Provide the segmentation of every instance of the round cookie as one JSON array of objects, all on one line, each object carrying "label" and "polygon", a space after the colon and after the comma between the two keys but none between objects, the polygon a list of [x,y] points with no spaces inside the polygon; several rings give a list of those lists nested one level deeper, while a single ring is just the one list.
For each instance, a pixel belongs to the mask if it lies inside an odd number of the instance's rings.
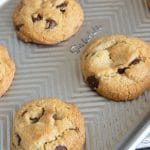
[{"label": "round cookie", "polygon": [[0,45],[0,97],[5,94],[6,90],[7,91],[11,84],[14,77],[15,71],[15,65],[13,61],[10,57],[6,48],[7,47],[5,47],[2,45]]},{"label": "round cookie", "polygon": [[58,100],[58,99],[51,98],[49,99],[34,100],[28,103],[18,110],[15,117],[13,126],[11,146],[11,150],[82,150],[85,139],[84,119],[78,108],[74,105]]},{"label": "round cookie", "polygon": [[83,75],[84,80],[88,83],[91,88],[95,90],[101,95],[107,98],[112,99],[118,101],[122,101],[131,100],[136,98],[140,95],[147,89],[150,87],[150,46],[143,41],[139,39],[133,37],[121,35],[113,35],[111,36],[106,36],[96,39],[87,46],[83,52],[81,56],[81,68]]},{"label": "round cookie", "polygon": [[13,15],[13,20],[16,30],[17,34],[19,38],[26,42],[30,42],[42,44],[55,44],[65,40],[69,38],[77,32],[83,23],[84,17],[83,11],[79,3],[74,0],[21,0]]}]

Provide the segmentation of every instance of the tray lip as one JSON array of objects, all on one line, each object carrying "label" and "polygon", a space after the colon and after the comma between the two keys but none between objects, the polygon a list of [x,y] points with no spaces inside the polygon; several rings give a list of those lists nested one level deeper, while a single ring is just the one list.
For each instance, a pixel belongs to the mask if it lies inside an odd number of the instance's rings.
[{"label": "tray lip", "polygon": [[4,6],[2,5],[4,5],[11,0],[0,0],[0,8]]},{"label": "tray lip", "polygon": [[[126,137],[126,141],[125,139],[121,145],[120,143],[120,147],[119,145],[118,150],[135,150],[137,147],[145,138],[149,133],[150,131],[150,111],[149,111],[144,119],[138,124],[136,128],[134,128],[134,130],[130,133],[128,137],[130,138],[127,139]],[[144,146],[143,148],[145,148]]]},{"label": "tray lip", "polygon": [[[134,130],[127,136],[123,138],[127,139],[125,140],[121,143],[119,145],[117,149],[120,150],[133,150],[137,148],[137,147],[144,139],[150,132],[150,111],[149,111],[146,116],[147,117],[143,118],[144,119],[140,122],[139,123],[135,129],[134,127]],[[4,1],[0,1],[0,9],[9,2],[13,0],[2,0]],[[76,0],[79,1],[81,0]],[[127,138],[128,136],[128,140]]]}]

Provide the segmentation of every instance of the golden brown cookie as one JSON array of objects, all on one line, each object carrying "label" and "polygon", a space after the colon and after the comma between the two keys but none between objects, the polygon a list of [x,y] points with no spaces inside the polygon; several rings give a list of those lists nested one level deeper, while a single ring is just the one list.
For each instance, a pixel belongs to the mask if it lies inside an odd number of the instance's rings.
[{"label": "golden brown cookie", "polygon": [[55,44],[65,40],[69,38],[77,32],[83,23],[84,17],[83,11],[79,3],[75,0],[21,0],[20,4],[18,6],[15,11],[13,16],[13,20],[16,30],[17,34],[19,38],[26,42],[30,42],[42,44]]},{"label": "golden brown cookie", "polygon": [[84,80],[88,83],[91,88],[95,90],[101,95],[110,99],[118,101],[122,101],[131,100],[136,98],[140,95],[147,89],[150,87],[150,46],[146,43],[139,39],[132,37],[121,35],[114,35],[110,36],[105,36],[94,40],[92,43],[87,46],[81,56],[81,69],[83,74]]},{"label": "golden brown cookie", "polygon": [[147,4],[149,9],[150,9],[150,0],[147,0]]},{"label": "golden brown cookie", "polygon": [[85,139],[84,119],[78,108],[74,105],[52,98],[47,99],[35,100],[34,100],[28,103],[18,110],[15,117],[13,127],[11,146],[11,150],[82,150]]},{"label": "golden brown cookie", "polygon": [[14,77],[15,71],[15,65],[13,61],[10,57],[6,48],[7,47],[5,47],[2,45],[0,45],[0,96],[4,95],[6,91],[7,91],[11,84]]}]

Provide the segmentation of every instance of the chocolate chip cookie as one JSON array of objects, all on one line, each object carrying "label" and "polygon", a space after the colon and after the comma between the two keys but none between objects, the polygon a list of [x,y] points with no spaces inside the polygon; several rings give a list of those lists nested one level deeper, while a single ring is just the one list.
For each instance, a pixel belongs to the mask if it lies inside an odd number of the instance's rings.
[{"label": "chocolate chip cookie", "polygon": [[147,4],[149,9],[150,9],[150,0],[147,0]]},{"label": "chocolate chip cookie", "polygon": [[114,35],[110,36],[106,36],[96,39],[86,47],[81,56],[81,68],[83,75],[84,79],[92,89],[97,91],[101,95],[107,98],[112,99],[118,101],[122,101],[131,100],[136,98],[140,95],[147,89],[150,87],[150,46],[143,41],[137,38],[121,35]]},{"label": "chocolate chip cookie", "polygon": [[5,94],[6,90],[7,91],[11,84],[14,77],[15,72],[16,68],[15,70],[15,65],[13,61],[10,57],[6,47],[5,47],[2,45],[0,45],[0,97]]},{"label": "chocolate chip cookie", "polygon": [[26,42],[30,42],[42,44],[55,44],[65,40],[69,38],[77,32],[83,23],[84,17],[83,11],[79,3],[75,0],[21,0],[20,4],[17,7],[13,15],[13,20],[16,30],[17,34],[19,38]]},{"label": "chocolate chip cookie", "polygon": [[11,146],[11,150],[82,150],[85,138],[84,118],[83,117],[78,108],[74,105],[58,100],[59,99],[49,98],[51,99],[34,100],[28,103],[18,110],[15,117],[13,126]]}]

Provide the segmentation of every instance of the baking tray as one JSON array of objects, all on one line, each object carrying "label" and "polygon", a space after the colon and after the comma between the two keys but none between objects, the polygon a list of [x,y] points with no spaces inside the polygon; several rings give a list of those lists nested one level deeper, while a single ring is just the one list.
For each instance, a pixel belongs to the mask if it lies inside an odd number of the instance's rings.
[{"label": "baking tray", "polygon": [[80,59],[80,53],[89,41],[96,36],[99,36],[116,33],[127,34],[139,37],[149,42],[150,40],[150,14],[145,1],[141,0],[79,0],[84,9],[85,13],[85,21],[80,31],[73,37],[69,40],[54,46],[47,46],[32,44],[26,44],[17,39],[11,19],[12,13],[18,2],[18,0],[10,0],[0,6],[0,42],[8,47],[10,53],[16,64],[17,70],[14,81],[13,81],[12,85],[6,94],[0,100],[0,150],[10,150],[10,133],[12,125],[12,121],[15,114],[16,109],[25,102],[26,102],[34,98],[53,97],[57,97],[61,99],[65,99],[72,103],[76,104],[80,108],[84,115],[86,122],[86,139],[85,150],[113,150],[117,149],[119,150],[128,149],[136,143],[137,139],[149,125],[150,113],[150,91],[147,91],[141,96],[138,99],[131,102],[114,102],[99,96],[88,87],[83,81],[79,65]]}]

